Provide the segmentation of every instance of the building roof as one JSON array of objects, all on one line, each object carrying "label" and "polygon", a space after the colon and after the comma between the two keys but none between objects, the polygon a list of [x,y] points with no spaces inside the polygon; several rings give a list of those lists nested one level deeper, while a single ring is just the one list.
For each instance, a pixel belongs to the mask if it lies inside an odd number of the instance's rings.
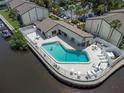
[{"label": "building roof", "polygon": [[110,24],[113,20],[119,20],[121,23],[121,25],[117,30],[123,34],[124,34],[124,14],[122,13],[110,13],[112,14],[108,14],[101,16],[90,18],[87,20],[104,20],[108,23]]},{"label": "building roof", "polygon": [[26,2],[30,2],[29,1],[23,0],[11,0],[9,3],[9,4],[12,10],[13,9],[17,7],[17,6],[21,5]]},{"label": "building roof", "polygon": [[21,15],[32,9],[36,7],[39,7],[35,4],[30,2],[28,3],[24,3],[21,5],[17,7],[16,8],[17,13]]},{"label": "building roof", "polygon": [[105,14],[101,16],[91,17],[93,18],[88,18],[88,20],[97,20],[95,19],[99,20],[97,19],[103,19],[107,17],[115,15],[116,14],[111,13],[113,14]]},{"label": "building roof", "polygon": [[116,9],[118,10],[113,10],[108,13],[124,13],[124,9]]},{"label": "building roof", "polygon": [[47,32],[54,27],[58,25],[60,25],[66,28],[67,29],[68,29],[78,35],[82,37],[92,37],[92,35],[79,29],[78,28],[71,25],[65,22],[61,21],[55,21],[49,18],[46,19],[41,22],[37,23],[34,24],[38,27],[36,28],[39,28],[42,32],[46,33]]},{"label": "building roof", "polygon": [[58,24],[66,28],[79,35],[82,37],[92,37],[92,35],[79,29],[78,28],[71,25],[65,22],[61,21],[57,21]]},{"label": "building roof", "polygon": [[[9,4],[11,8],[11,9],[15,9],[17,13],[21,15],[32,9],[36,7],[40,7],[34,3],[27,0],[11,0],[9,3]],[[41,7],[39,8],[43,8],[45,9],[47,8]]]},{"label": "building roof", "polygon": [[46,19],[41,22],[36,22],[35,24],[37,27],[38,28],[43,32],[45,32],[45,33],[49,31],[51,29],[57,25],[59,24],[57,23],[52,20],[48,18]]}]

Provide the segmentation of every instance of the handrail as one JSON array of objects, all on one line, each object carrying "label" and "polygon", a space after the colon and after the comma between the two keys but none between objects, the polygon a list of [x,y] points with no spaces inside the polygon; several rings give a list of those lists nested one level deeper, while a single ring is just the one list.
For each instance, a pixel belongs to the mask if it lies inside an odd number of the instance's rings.
[{"label": "handrail", "polygon": [[[120,61],[124,57],[124,55],[123,56],[121,56],[117,60],[115,60],[112,63],[114,63],[111,66],[106,69],[99,75],[95,79],[86,79],[84,78],[85,74],[81,74],[82,78],[80,79],[77,78],[77,75],[74,75],[74,76],[70,75],[70,71],[68,71],[62,68],[59,68],[59,72],[57,68],[56,69],[54,68],[54,64],[55,64],[56,60],[55,60],[53,58],[51,59],[51,57],[45,52],[42,49],[38,49],[38,48],[36,49],[37,51],[41,51],[41,52],[39,52],[41,54],[42,57],[44,54],[47,55],[45,56],[45,60],[48,61],[48,64],[53,67],[53,69],[55,69],[56,72],[70,79],[72,79],[76,81],[85,82],[87,81],[87,82],[92,82],[92,81],[95,81],[101,78],[101,77],[104,76],[105,74],[110,71],[111,68],[113,67],[115,64],[117,64],[119,60]],[[32,44],[32,46],[34,47],[33,44],[32,40],[31,40],[28,37],[26,37],[28,41]],[[51,63],[50,61],[52,61]],[[48,57],[46,58],[46,57]],[[52,63],[54,63],[52,64]],[[38,49],[38,50],[37,49]]]}]

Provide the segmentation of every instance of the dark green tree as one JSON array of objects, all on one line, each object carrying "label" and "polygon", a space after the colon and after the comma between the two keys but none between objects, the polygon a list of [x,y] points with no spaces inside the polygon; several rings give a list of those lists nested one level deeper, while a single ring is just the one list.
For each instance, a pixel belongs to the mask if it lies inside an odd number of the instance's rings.
[{"label": "dark green tree", "polygon": [[14,33],[11,37],[9,43],[12,49],[19,50],[24,51],[22,50],[27,50],[28,48],[28,47],[27,43],[25,39],[21,33],[22,32],[18,31]]}]

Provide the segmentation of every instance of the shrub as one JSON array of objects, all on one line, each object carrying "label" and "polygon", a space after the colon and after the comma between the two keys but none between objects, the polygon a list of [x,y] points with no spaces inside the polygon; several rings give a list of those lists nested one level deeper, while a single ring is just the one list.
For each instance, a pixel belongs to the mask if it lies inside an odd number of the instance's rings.
[{"label": "shrub", "polygon": [[85,24],[78,24],[77,27],[78,28],[82,30],[86,30],[83,28],[85,28]]},{"label": "shrub", "polygon": [[79,20],[72,20],[71,23],[76,24],[80,23],[79,22]]},{"label": "shrub", "polygon": [[124,42],[120,47],[123,51],[124,49]]},{"label": "shrub", "polygon": [[14,33],[11,37],[9,41],[9,43],[12,49],[23,51],[29,50],[28,49],[28,47],[27,42],[21,33],[21,32],[18,31]]},{"label": "shrub", "polygon": [[53,15],[50,15],[49,17],[54,20],[59,20],[59,18]]}]

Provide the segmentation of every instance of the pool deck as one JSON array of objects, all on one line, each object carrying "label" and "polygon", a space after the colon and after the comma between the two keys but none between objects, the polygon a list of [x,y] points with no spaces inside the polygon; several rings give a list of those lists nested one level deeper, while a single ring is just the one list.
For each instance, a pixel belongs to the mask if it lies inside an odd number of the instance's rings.
[{"label": "pool deck", "polygon": [[118,69],[124,65],[124,59],[123,59],[116,64],[111,67],[107,72],[108,73],[103,74],[102,77],[99,78],[94,80],[88,81],[83,81],[72,79],[71,79],[68,77],[67,77],[60,73],[58,73],[58,71],[53,68],[45,59],[43,56],[42,57],[40,53],[38,53],[38,50],[32,43],[28,42],[29,45],[32,49],[38,56],[43,62],[51,72],[52,73],[61,81],[67,83],[69,85],[79,87],[84,87],[85,88],[90,87],[94,87],[100,84],[104,81]]},{"label": "pool deck", "polygon": [[[84,74],[86,74],[88,70],[91,70],[92,69],[92,65],[95,64],[100,63],[101,62],[98,56],[96,55],[101,53],[101,48],[100,50],[99,46],[97,51],[93,51],[92,48],[93,45],[94,47],[94,44],[90,46],[83,50],[84,51],[86,51],[90,60],[89,61],[88,63],[71,63],[73,64],[67,63],[58,63],[59,66],[64,69],[68,71],[71,71],[73,69],[75,73],[81,72],[79,73]],[[44,40],[41,38],[40,37],[37,41],[35,38],[37,37],[36,33],[32,33],[26,36],[32,41],[35,41],[33,42],[37,44],[36,45],[40,48],[42,44],[52,42],[58,41],[64,45],[64,47],[68,48],[69,49],[75,49],[72,47],[57,36]]]},{"label": "pool deck", "polygon": [[[20,30],[28,42],[28,44],[31,48],[38,56],[49,69],[57,78],[66,83],[70,85],[73,85],[79,87],[93,87],[101,83],[105,80],[113,73],[123,65],[124,65],[123,55],[116,60],[112,66],[106,68],[101,72],[97,76],[97,77],[90,79],[90,80],[86,78],[87,74],[88,71],[93,69],[93,64],[97,64],[101,62],[101,61],[98,55],[101,54],[102,49],[94,44],[93,44],[86,48],[82,48],[82,51],[86,51],[90,59],[89,63],[81,63],[65,64],[56,62],[56,60],[54,60],[46,53],[45,53],[41,47],[42,44],[47,43],[59,41],[62,45],[69,49],[74,49],[75,51],[75,48],[74,48],[65,42],[60,38],[58,36],[52,37],[48,39],[45,39],[45,40],[36,32],[29,29],[30,28],[29,26],[26,33],[25,29]],[[97,47],[97,50],[93,50],[93,46]],[[69,74],[72,72],[73,69],[73,75]],[[80,78],[77,77],[80,76]]]},{"label": "pool deck", "polygon": [[[72,49],[77,50],[75,46],[75,49],[74,46],[73,47],[69,44],[70,42],[65,41],[60,37],[57,36],[51,37],[47,39],[42,38],[42,36],[32,24],[31,26],[20,28],[20,30],[27,41],[28,44],[31,48],[37,55],[51,72],[60,80],[70,85],[72,85],[78,87],[93,87],[100,84],[105,80],[113,73],[122,66],[124,65],[124,51],[121,50],[109,43],[101,39],[97,38],[94,39],[92,44],[88,47],[84,48],[85,47],[82,47],[82,51],[86,51],[90,59],[89,63],[77,63],[65,64],[56,62],[51,56],[42,49],[41,45],[45,43],[55,42],[58,41],[64,46],[69,49]],[[100,70],[96,73],[92,72],[90,74],[92,73],[92,78],[87,78],[87,76],[89,76],[88,72],[93,71],[94,70],[93,65],[98,63],[102,64],[102,71]],[[120,56],[115,57],[115,59],[110,60],[110,56],[107,56],[106,53],[109,52],[113,52],[111,51],[116,52]],[[108,61],[104,63],[104,62],[102,63],[99,55],[102,55],[100,54],[104,55]],[[95,45],[95,51],[93,48]],[[95,39],[95,43],[94,41]],[[106,67],[105,65],[106,63]],[[99,44],[96,44],[97,43]],[[101,68],[101,65],[100,66]],[[106,68],[103,68],[104,67]]]}]

